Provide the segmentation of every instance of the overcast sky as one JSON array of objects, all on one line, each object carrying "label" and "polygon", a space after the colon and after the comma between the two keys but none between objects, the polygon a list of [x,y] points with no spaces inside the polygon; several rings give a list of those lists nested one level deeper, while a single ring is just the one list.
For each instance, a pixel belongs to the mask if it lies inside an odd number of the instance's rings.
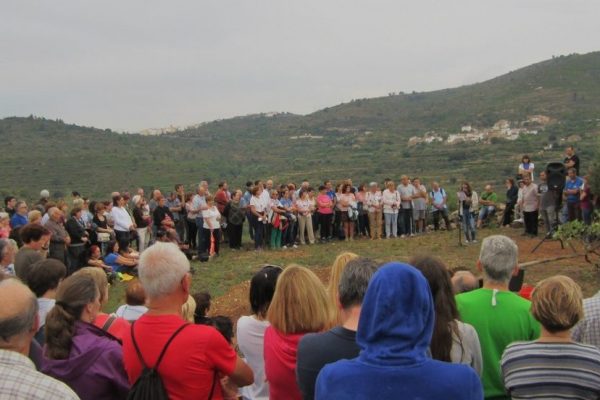
[{"label": "overcast sky", "polygon": [[400,91],[427,91],[478,82],[556,55],[600,50],[600,0],[471,0],[407,1],[395,0],[291,1],[279,0],[153,1],[149,0],[101,1],[4,1],[0,10],[0,117],[36,115],[83,125],[131,131],[173,125],[183,126],[210,120],[260,112],[283,111],[304,114],[356,98],[373,97]]}]

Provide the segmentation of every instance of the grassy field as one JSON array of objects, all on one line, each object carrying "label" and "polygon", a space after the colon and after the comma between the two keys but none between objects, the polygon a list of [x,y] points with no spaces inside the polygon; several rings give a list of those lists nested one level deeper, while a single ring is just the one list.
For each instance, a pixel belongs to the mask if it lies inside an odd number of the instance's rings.
[{"label": "grassy field", "polygon": [[[197,270],[193,277],[193,291],[208,290],[216,300],[213,312],[236,317],[247,309],[247,281],[263,264],[274,264],[284,266],[295,263],[312,268],[324,281],[328,277],[328,268],[338,254],[344,251],[352,251],[362,256],[372,258],[380,262],[397,261],[407,261],[411,256],[422,253],[436,255],[443,259],[449,267],[464,266],[476,271],[475,267],[479,252],[479,244],[458,246],[457,230],[451,232],[439,231],[412,238],[374,241],[366,240],[356,240],[352,242],[333,242],[329,244],[318,244],[285,250],[256,252],[247,250],[233,252],[225,248],[220,256],[207,263],[192,263]],[[529,268],[526,272],[525,282],[533,285],[543,278],[560,273],[568,275],[580,283],[586,296],[594,294],[600,287],[600,276],[595,267],[585,262],[583,257],[543,264]],[[513,229],[485,229],[478,232],[479,240],[491,234],[505,234],[511,237],[519,244],[519,263],[549,258],[573,253],[570,249],[561,250],[559,243],[552,241],[544,243],[533,255],[530,250],[540,241],[535,239],[525,239],[520,236],[521,230]],[[124,283],[117,283],[111,289],[111,297],[105,311],[113,311],[123,300]]]}]

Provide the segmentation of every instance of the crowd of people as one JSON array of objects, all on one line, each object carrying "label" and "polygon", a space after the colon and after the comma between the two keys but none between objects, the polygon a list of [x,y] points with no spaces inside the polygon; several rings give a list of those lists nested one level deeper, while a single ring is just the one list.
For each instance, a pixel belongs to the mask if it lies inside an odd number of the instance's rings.
[{"label": "crowd of people", "polygon": [[139,256],[139,277],[127,282],[126,300],[113,315],[101,312],[108,299],[108,279],[101,267],[84,267],[69,275],[64,263],[50,258],[35,262],[21,278],[0,275],[0,303],[12,305],[0,310],[0,399],[107,399],[148,398],[150,390],[153,398],[272,399],[353,399],[392,398],[421,399],[597,399],[600,395],[600,296],[584,300],[579,286],[567,276],[553,276],[538,283],[530,300],[508,289],[511,277],[518,273],[518,247],[511,238],[496,234],[483,239],[476,267],[482,278],[465,269],[450,270],[438,256],[416,255],[406,263],[390,262],[383,264],[350,252],[340,253],[333,263],[327,288],[309,268],[294,264],[286,266],[264,265],[251,278],[248,294],[250,314],[240,317],[235,325],[227,316],[210,316],[211,300],[209,292],[191,293],[190,261],[175,243],[153,243]]},{"label": "crowd of people", "polygon": [[[213,194],[204,180],[191,194],[181,184],[165,197],[157,188],[147,200],[143,190],[111,194],[112,201],[93,201],[74,192],[71,203],[50,200],[48,191],[42,191],[40,202],[30,205],[9,195],[0,216],[0,303],[12,306],[0,308],[0,393],[0,398],[63,399],[105,399],[146,398],[148,390],[160,391],[164,398],[323,399],[364,398],[480,399],[589,398],[600,397],[600,296],[583,301],[580,287],[567,276],[555,276],[538,283],[530,300],[508,290],[510,279],[518,273],[516,244],[506,236],[496,235],[483,239],[477,264],[480,280],[467,269],[450,271],[441,259],[427,255],[416,255],[406,263],[391,262],[383,265],[352,253],[339,254],[332,266],[327,288],[310,269],[297,265],[266,265],[252,277],[249,290],[250,315],[242,317],[235,323],[225,316],[210,316],[210,293],[191,293],[191,259],[206,261],[219,254],[222,243],[234,250],[241,249],[245,223],[255,250],[287,248],[337,240],[405,238],[427,232],[429,214],[434,228],[452,230],[447,191],[434,181],[428,191],[418,178],[401,177],[399,185],[390,180],[354,186],[348,179],[335,186],[328,180],[315,190],[310,183],[275,185],[271,180],[248,182],[244,191],[220,183]],[[540,211],[548,233],[564,219],[591,222],[594,196],[585,178],[579,178],[579,160],[570,146],[564,163],[569,172],[559,192],[549,184],[546,170],[536,176],[533,162],[524,155],[517,180],[507,179],[506,204],[500,226],[510,226],[515,219],[524,221],[525,235],[536,236]],[[500,203],[492,185],[487,185],[479,196],[466,181],[458,191],[458,212],[467,242],[476,243],[476,231],[494,220]],[[102,312],[109,299],[109,286],[116,278],[127,282],[126,301],[113,314]]]},{"label": "crowd of people", "polygon": [[[19,247],[27,245],[19,232],[27,226],[37,224],[45,228],[42,235],[48,243],[48,256],[65,262],[71,272],[87,265],[100,265],[108,271],[131,273],[137,264],[140,253],[150,244],[158,241],[175,243],[188,257],[205,261],[219,255],[222,244],[227,243],[231,250],[241,250],[244,225],[255,250],[295,248],[299,246],[338,240],[352,241],[356,238],[385,239],[409,237],[426,233],[428,229],[439,230],[443,221],[445,230],[452,230],[448,192],[435,181],[427,188],[419,178],[402,175],[398,185],[388,178],[381,185],[377,182],[363,183],[356,186],[348,179],[334,185],[330,179],[315,187],[306,180],[299,185],[292,183],[276,185],[272,180],[247,182],[245,189],[230,190],[227,182],[220,182],[213,194],[204,180],[191,192],[186,192],[183,184],[177,184],[171,193],[164,195],[156,188],[147,199],[141,187],[133,196],[128,192],[112,192],[110,201],[91,200],[74,191],[71,205],[63,200],[51,201],[47,190],[42,190],[40,200],[31,206],[13,196],[6,196],[4,210],[0,212],[0,238],[12,238]],[[548,184],[548,171],[537,172],[528,155],[523,156],[515,178],[506,178],[506,199],[503,207],[492,184],[487,184],[479,194],[468,181],[463,182],[457,192],[459,225],[467,243],[477,243],[477,230],[490,223],[508,227],[515,221],[523,223],[525,236],[536,237],[540,219],[550,235],[560,223],[576,220],[591,224],[600,197],[593,194],[588,175],[580,177],[580,161],[573,147],[568,146],[564,163],[567,175],[559,189]]]}]

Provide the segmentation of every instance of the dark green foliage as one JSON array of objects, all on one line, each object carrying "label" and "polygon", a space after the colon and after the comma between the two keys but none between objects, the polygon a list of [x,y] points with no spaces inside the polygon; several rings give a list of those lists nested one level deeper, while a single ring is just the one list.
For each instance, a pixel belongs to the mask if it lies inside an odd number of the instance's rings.
[{"label": "dark green foliage", "polygon": [[[540,171],[548,162],[561,161],[566,143],[560,140],[577,133],[583,139],[575,144],[585,169],[598,157],[600,102],[600,52],[556,58],[521,69],[483,83],[426,93],[401,94],[369,99],[361,99],[327,108],[306,116],[285,113],[272,116],[263,114],[216,121],[169,135],[146,137],[65,124],[61,121],[33,117],[0,119],[0,138],[4,151],[0,163],[2,174],[0,195],[15,194],[36,200],[41,189],[61,194],[77,190],[85,196],[105,198],[114,190],[157,187],[170,192],[174,183],[181,182],[189,188],[204,178],[213,184],[225,178],[234,186],[241,186],[247,179],[272,178],[277,182],[299,181],[306,177],[316,184],[326,178],[337,180],[349,177],[356,182],[397,178],[402,174],[418,174],[429,187],[430,180],[437,179],[452,196],[455,184],[465,179],[474,182],[477,191],[484,182],[497,183],[499,195],[505,192],[500,185],[507,176],[515,174],[522,154],[529,153]],[[457,133],[465,123],[480,128],[492,126],[497,120],[522,121],[532,114],[548,115],[557,121],[535,136],[526,136],[512,142],[494,139],[493,145],[466,143],[450,146],[440,143],[407,147],[408,138],[434,130],[444,137],[449,133]],[[305,134],[323,137],[318,139],[290,139]],[[551,151],[541,151],[550,142],[556,144]]]}]

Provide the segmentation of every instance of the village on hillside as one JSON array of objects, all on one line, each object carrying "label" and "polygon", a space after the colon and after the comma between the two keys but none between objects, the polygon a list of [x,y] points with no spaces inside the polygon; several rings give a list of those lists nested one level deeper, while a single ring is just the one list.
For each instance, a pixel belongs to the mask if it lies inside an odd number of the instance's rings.
[{"label": "village on hillside", "polygon": [[451,145],[468,142],[487,143],[491,143],[494,138],[509,140],[516,140],[522,135],[535,135],[547,125],[553,122],[552,118],[542,115],[533,115],[527,117],[526,121],[512,122],[504,119],[497,122],[491,127],[485,128],[478,128],[471,125],[461,126],[461,133],[438,133],[434,131],[428,131],[422,136],[413,136],[408,141],[408,146],[414,146],[421,143],[428,144],[436,142],[442,142],[446,144]]}]

